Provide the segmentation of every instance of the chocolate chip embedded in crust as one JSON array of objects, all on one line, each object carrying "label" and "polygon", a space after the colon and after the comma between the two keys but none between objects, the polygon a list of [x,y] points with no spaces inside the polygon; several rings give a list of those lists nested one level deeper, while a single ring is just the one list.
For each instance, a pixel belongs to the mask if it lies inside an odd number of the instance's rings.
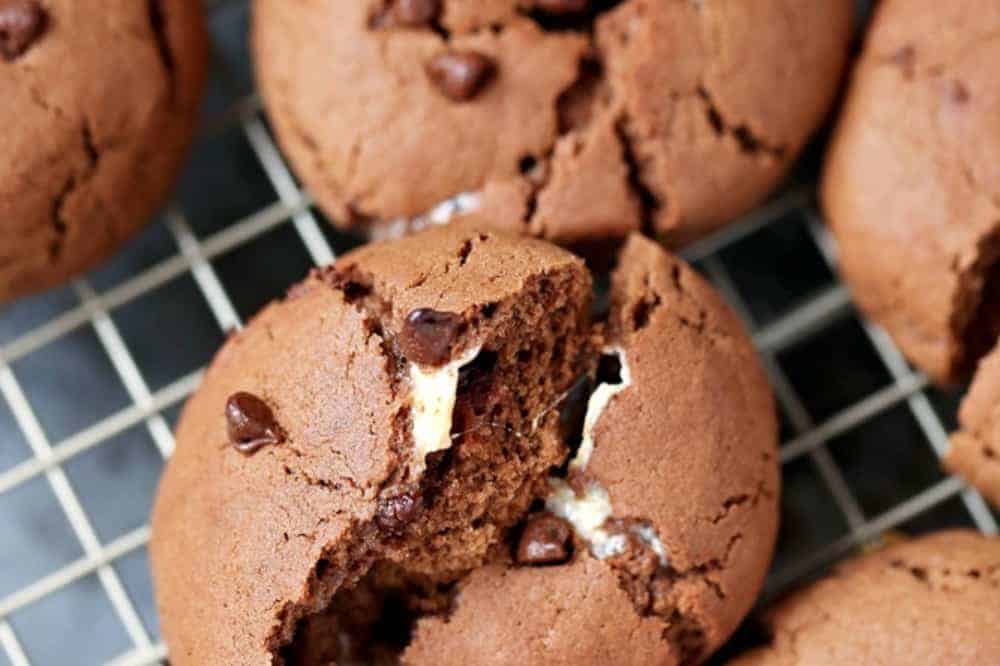
[{"label": "chocolate chip embedded in crust", "polygon": [[443,95],[456,102],[471,100],[486,85],[495,72],[494,62],[488,57],[479,53],[470,51],[451,51],[436,56],[426,66],[427,75]]},{"label": "chocolate chip embedded in crust", "polygon": [[0,56],[9,63],[24,54],[38,38],[44,30],[46,22],[46,15],[39,3],[35,0],[0,0]]},{"label": "chocolate chip embedded in crust", "polygon": [[440,10],[439,0],[396,0],[392,9],[393,18],[397,24],[416,27],[430,25],[437,17]]},{"label": "chocolate chip embedded in crust", "polygon": [[283,441],[284,435],[274,416],[270,407],[260,398],[247,392],[237,392],[228,399],[225,407],[228,435],[231,443],[238,451],[246,455],[251,455],[264,446],[277,444]]},{"label": "chocolate chip embedded in crust", "polygon": [[913,78],[915,74],[916,54],[915,47],[911,44],[906,44],[889,57],[890,61],[901,69],[904,78],[908,80]]},{"label": "chocolate chip embedded in crust", "polygon": [[564,14],[581,12],[589,8],[590,0],[536,0],[535,5],[541,11],[552,14]]},{"label": "chocolate chip embedded in crust", "polygon": [[949,84],[949,94],[951,99],[955,104],[962,105],[966,104],[970,99],[970,94],[968,89],[961,81],[955,80]]},{"label": "chocolate chip embedded in crust", "polygon": [[530,519],[525,527],[517,548],[516,559],[519,564],[532,565],[562,564],[569,560],[571,554],[569,545],[572,534],[571,526],[564,520],[554,515],[547,513],[542,513]]},{"label": "chocolate chip embedded in crust", "polygon": [[447,362],[451,357],[452,349],[462,328],[462,317],[454,313],[437,311],[429,308],[422,308],[413,311],[408,315],[400,338],[400,346],[407,359],[421,365],[439,366]]},{"label": "chocolate chip embedded in crust", "polygon": [[407,525],[411,523],[421,511],[423,506],[423,496],[417,492],[409,492],[380,500],[375,516],[375,521],[380,530],[391,536],[400,536]]}]

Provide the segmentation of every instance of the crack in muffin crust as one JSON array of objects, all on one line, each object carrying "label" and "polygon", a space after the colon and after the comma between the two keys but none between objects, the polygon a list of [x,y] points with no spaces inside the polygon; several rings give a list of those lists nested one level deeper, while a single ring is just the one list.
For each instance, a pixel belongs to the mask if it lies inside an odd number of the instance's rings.
[{"label": "crack in muffin crust", "polygon": [[[59,284],[97,264],[147,221],[172,182],[193,133],[204,80],[207,43],[199,0],[150,0],[106,8],[102,14],[89,16],[85,10],[66,0],[29,1],[14,4],[7,12],[34,6],[41,14],[43,27],[17,59],[0,58],[0,85],[7,94],[3,123],[12,138],[5,163],[0,168],[0,213],[4,237],[21,239],[0,249],[0,302]],[[73,59],[72,72],[65,68],[65,59]]]},{"label": "crack in muffin crust", "polygon": [[[638,231],[672,244],[685,243],[732,218],[766,195],[777,183],[833,99],[850,40],[850,12],[846,5],[795,5],[783,0],[769,0],[751,13],[739,4],[719,6],[681,1],[658,3],[627,0],[558,3],[524,0],[371,0],[352,7],[340,2],[324,8],[291,8],[277,0],[260,0],[255,14],[254,41],[262,90],[282,143],[334,223],[383,236],[412,230],[405,223],[459,194],[477,194],[494,227],[523,231],[578,248]],[[763,30],[780,34],[803,57],[793,60],[814,85],[790,87],[791,73],[775,65],[770,42],[743,38],[746,21],[759,21]],[[356,96],[305,84],[319,76],[356,81],[362,67],[366,73],[359,96],[385,101],[361,114]],[[403,132],[410,116],[420,119],[428,150],[417,151]],[[318,48],[315,24],[329,24],[332,14],[337,35],[331,49]],[[398,182],[403,173],[422,173],[421,183],[404,190]],[[433,78],[425,76],[425,64],[448,61]],[[342,117],[333,130],[319,122],[331,112]],[[320,73],[305,74],[304,62],[323,61]],[[689,172],[710,163],[713,171],[699,179]],[[771,97],[778,93],[789,102],[776,109]],[[356,44],[352,52],[338,46],[340,42]]]}]

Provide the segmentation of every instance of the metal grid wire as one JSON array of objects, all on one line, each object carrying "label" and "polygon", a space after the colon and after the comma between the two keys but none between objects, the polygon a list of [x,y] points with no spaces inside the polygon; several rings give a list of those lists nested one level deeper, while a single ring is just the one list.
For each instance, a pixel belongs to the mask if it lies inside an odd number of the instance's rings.
[{"label": "metal grid wire", "polygon": [[[85,624],[103,613],[115,621],[99,623],[91,640],[112,646],[96,660],[119,665],[154,664],[166,658],[152,607],[148,568],[142,556],[151,530],[144,524],[115,532],[94,525],[115,502],[130,503],[129,494],[113,486],[133,476],[133,468],[119,466],[104,484],[104,505],[89,498],[94,490],[72,480],[72,465],[131,433],[154,445],[160,465],[174,450],[171,426],[180,404],[198,386],[209,351],[188,368],[182,362],[165,374],[156,359],[203,337],[209,350],[268,297],[288,280],[268,277],[275,265],[289,263],[300,278],[309,264],[323,265],[357,242],[334,232],[312,209],[310,196],[300,188],[275,145],[249,81],[245,41],[217,39],[213,111],[199,139],[199,147],[223,140],[249,155],[254,163],[211,165],[166,211],[163,221],[147,234],[163,241],[150,256],[78,280],[69,290],[29,302],[31,326],[0,338],[0,392],[13,425],[3,437],[1,452],[12,438],[28,448],[21,460],[0,467],[0,516],[12,525],[29,513],[69,524],[77,555],[52,564],[45,560],[15,583],[0,579],[0,664],[78,663],[78,646],[68,641],[61,652],[36,637],[26,642],[20,635],[66,611],[45,606],[84,580],[90,591],[70,607]],[[922,530],[957,524],[973,525],[988,535],[998,532],[995,517],[978,494],[937,470],[937,459],[945,451],[957,396],[937,393],[922,374],[912,371],[880,328],[859,320],[846,290],[833,276],[834,249],[823,228],[808,184],[792,186],[765,206],[682,254],[713,281],[750,328],[774,387],[783,416],[784,524],[776,563],[764,595],[769,598],[891,529]],[[73,407],[81,390],[28,389],[39,376],[37,359],[82,332],[97,338],[90,351],[108,362],[124,395],[122,403],[79,429],[54,420],[53,401]],[[247,7],[241,2],[215,2],[210,9],[213,30],[244,33]],[[195,225],[190,210],[226,194],[213,186],[219,168],[233,170],[229,191],[242,187],[240,207],[208,208]],[[150,335],[180,313],[186,318],[206,309],[212,330],[179,327],[179,334]],[[30,499],[3,513],[4,502],[30,486],[46,494],[48,503]],[[147,502],[139,507],[145,517],[156,475],[138,481]],[[167,309],[162,312],[144,304],[155,292]],[[803,272],[820,278],[797,291]],[[247,259],[234,256],[252,244],[256,248]],[[761,275],[774,276],[768,284],[757,284]],[[305,256],[286,262],[289,252]],[[289,251],[289,234],[299,247]]]}]

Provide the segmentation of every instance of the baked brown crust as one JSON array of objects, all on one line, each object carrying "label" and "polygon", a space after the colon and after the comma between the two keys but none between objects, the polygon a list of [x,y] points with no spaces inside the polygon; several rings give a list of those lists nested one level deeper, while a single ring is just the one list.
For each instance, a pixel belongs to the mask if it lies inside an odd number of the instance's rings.
[{"label": "baked brown crust", "polygon": [[974,369],[976,360],[993,346],[1000,328],[994,319],[996,308],[993,267],[1000,256],[1000,178],[995,167],[1000,151],[1000,99],[992,69],[1000,54],[995,34],[1000,27],[1000,8],[991,3],[961,0],[943,6],[924,0],[913,2],[889,0],[880,4],[854,76],[827,162],[821,194],[831,229],[838,240],[840,267],[864,313],[884,326],[909,359],[939,383],[964,379]]},{"label": "baked brown crust", "polygon": [[207,66],[207,38],[201,0],[108,0],[99,10],[74,0],[44,1],[44,30],[24,54],[10,61],[0,60],[0,85],[5,99],[0,107],[0,153],[0,238],[0,302],[57,285],[101,262],[146,223],[168,195],[194,132]]},{"label": "baked brown crust", "polygon": [[[624,666],[674,663],[668,643],[662,639],[662,622],[637,614],[632,601],[621,587],[613,570],[601,562],[585,556],[568,565],[552,568],[489,566],[474,571],[460,586],[456,610],[447,622],[426,619],[419,624],[415,640],[404,657],[403,664],[436,664],[442,666],[465,664],[510,664],[567,666],[584,663],[620,664]],[[627,650],[622,649],[622,636],[632,638]]]},{"label": "baked brown crust", "polygon": [[[777,185],[811,133],[823,119],[838,87],[851,36],[852,3],[769,0],[761,2],[593,2],[597,9],[568,17],[548,14],[533,0],[442,0],[436,22],[401,26],[391,20],[393,3],[380,0],[309,1],[257,0],[254,7],[254,47],[261,90],[282,146],[321,205],[338,225],[356,228],[422,215],[444,200],[463,192],[482,191],[482,205],[493,225],[570,244],[624,236],[641,228],[676,246],[711,231],[761,201]],[[425,65],[444,51],[485,55],[494,65],[494,76],[473,97],[457,102],[442,94],[425,74]]]},{"label": "baked brown crust", "polygon": [[1000,639],[994,629],[1000,617],[997,601],[1000,587],[1000,542],[969,530],[941,532],[890,547],[845,563],[827,578],[787,598],[769,612],[768,621],[775,638],[770,646],[730,662],[735,666],[773,666],[855,664],[916,664],[966,666],[995,663],[1000,659]]}]

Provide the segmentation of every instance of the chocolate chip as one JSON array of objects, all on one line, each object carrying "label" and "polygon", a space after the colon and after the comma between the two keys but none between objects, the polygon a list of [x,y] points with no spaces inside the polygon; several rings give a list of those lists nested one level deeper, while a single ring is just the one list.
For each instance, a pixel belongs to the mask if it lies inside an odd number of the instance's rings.
[{"label": "chocolate chip", "polygon": [[402,25],[416,27],[430,25],[437,17],[440,10],[440,4],[438,0],[396,0],[392,9],[393,17],[396,23]]},{"label": "chocolate chip", "polygon": [[542,11],[551,14],[565,14],[582,12],[588,8],[590,4],[589,0],[535,0],[535,6]]},{"label": "chocolate chip", "polygon": [[443,95],[452,100],[458,102],[470,100],[487,84],[495,72],[494,62],[488,57],[479,53],[470,51],[451,51],[439,55],[430,61],[426,67],[427,75]]},{"label": "chocolate chip", "polygon": [[238,451],[246,455],[251,455],[264,446],[277,444],[283,441],[284,435],[269,406],[257,396],[246,392],[239,392],[229,397],[225,409],[228,427],[228,435],[231,443]]},{"label": "chocolate chip", "polygon": [[400,339],[400,346],[404,354],[410,361],[423,365],[439,366],[447,362],[451,356],[452,349],[462,329],[462,317],[454,313],[437,311],[429,308],[422,308],[409,312]]},{"label": "chocolate chip", "polygon": [[894,64],[900,68],[905,79],[912,79],[915,74],[916,51],[912,44],[906,44],[890,56],[889,60]]},{"label": "chocolate chip", "polygon": [[46,14],[37,0],[0,0],[0,55],[8,62],[12,61],[24,54],[41,35],[46,27]]},{"label": "chocolate chip", "polygon": [[570,525],[564,520],[549,513],[542,513],[530,519],[525,527],[517,548],[516,559],[519,564],[532,565],[562,564],[569,560],[571,553],[569,544],[572,534]]},{"label": "chocolate chip", "polygon": [[949,91],[951,99],[956,105],[965,105],[970,99],[970,94],[968,89],[961,81],[955,80],[950,83]]},{"label": "chocolate chip", "polygon": [[391,536],[400,536],[408,525],[414,520],[423,508],[423,498],[419,492],[409,492],[380,500],[375,516],[376,523],[380,530]]}]

